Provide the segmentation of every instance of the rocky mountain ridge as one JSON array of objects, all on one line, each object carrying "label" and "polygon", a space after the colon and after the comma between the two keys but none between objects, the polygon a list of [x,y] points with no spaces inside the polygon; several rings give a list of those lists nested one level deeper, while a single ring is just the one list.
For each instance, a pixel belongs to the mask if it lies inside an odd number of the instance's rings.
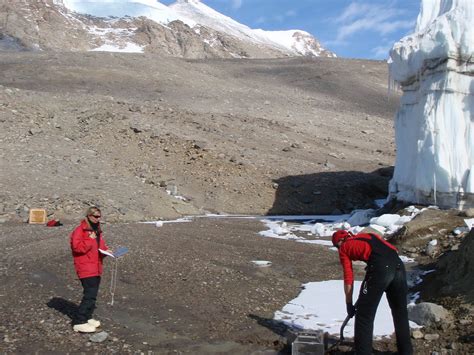
[{"label": "rocky mountain ridge", "polygon": [[146,0],[136,3],[128,3],[118,11],[108,2],[89,2],[81,7],[81,2],[65,0],[19,1],[0,0],[0,50],[104,51],[115,52],[141,52],[188,58],[273,58],[295,56],[316,56],[335,57],[333,53],[324,49],[316,38],[304,31],[273,31],[253,30],[215,11],[199,1],[179,1],[167,7],[159,3]]}]

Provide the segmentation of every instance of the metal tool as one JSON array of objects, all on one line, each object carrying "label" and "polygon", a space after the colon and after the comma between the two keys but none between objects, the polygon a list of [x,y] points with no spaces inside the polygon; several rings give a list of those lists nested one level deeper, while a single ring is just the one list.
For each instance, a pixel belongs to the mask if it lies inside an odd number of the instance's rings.
[{"label": "metal tool", "polygon": [[[343,343],[345,339],[343,334],[344,330],[345,327],[351,318],[355,316],[355,314],[351,316],[351,315],[348,314],[342,324],[340,330],[340,335],[339,340],[328,348],[325,352],[325,354],[327,354],[336,348]],[[356,302],[354,306],[357,308],[357,303],[359,302]]]}]

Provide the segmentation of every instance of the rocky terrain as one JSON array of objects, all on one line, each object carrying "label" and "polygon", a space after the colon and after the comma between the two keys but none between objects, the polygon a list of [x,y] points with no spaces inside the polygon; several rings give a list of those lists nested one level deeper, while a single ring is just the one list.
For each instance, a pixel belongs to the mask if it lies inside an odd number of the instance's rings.
[{"label": "rocky terrain", "polygon": [[361,60],[323,59],[223,60],[188,60],[133,54],[91,53],[8,53],[0,54],[0,140],[2,147],[0,177],[1,190],[0,219],[24,221],[30,208],[46,208],[51,218],[78,219],[87,205],[94,203],[103,207],[110,221],[138,221],[209,212],[254,214],[339,213],[372,206],[374,198],[385,198],[394,158],[392,119],[398,98],[387,94],[386,63]]},{"label": "rocky terrain", "polygon": [[[106,260],[96,315],[103,325],[94,336],[72,332],[71,320],[81,296],[81,288],[73,269],[68,236],[75,224],[52,228],[8,222],[1,226],[0,242],[3,252],[0,261],[0,310],[2,317],[0,328],[0,352],[5,353],[78,353],[228,354],[289,354],[295,332],[273,320],[273,314],[298,295],[302,283],[340,278],[341,272],[337,254],[324,246],[263,237],[256,233],[265,228],[259,220],[242,219],[197,218],[187,223],[166,223],[158,229],[154,224],[105,224],[104,229],[110,247],[127,246],[131,251],[118,261],[117,285],[113,297],[111,293],[111,272],[115,262]],[[426,270],[433,270],[421,285],[423,301],[435,302],[431,311],[410,312],[417,320],[427,322],[423,328],[412,331],[415,354],[427,355],[442,354],[470,354],[474,351],[473,322],[474,306],[465,295],[472,294],[472,276],[474,265],[472,257],[473,232],[455,236],[449,227],[439,233],[437,227],[425,235],[418,227],[444,218],[446,211],[431,211],[420,215],[407,225],[408,229],[414,228],[427,241],[434,237],[451,241],[451,247],[444,247],[445,259],[452,260],[445,266],[437,265],[438,256],[429,257],[423,248],[411,252]],[[394,338],[374,341],[375,354],[395,354]],[[457,279],[465,278],[442,295],[432,291],[442,285],[432,280],[448,281],[451,274]],[[353,342],[349,340],[333,348],[331,354],[351,353]],[[260,268],[252,264],[251,260],[271,260],[271,267]],[[358,278],[364,274],[363,265],[358,265],[355,270]],[[405,253],[410,244],[399,243],[398,247]],[[337,337],[326,338],[328,346],[334,345]],[[410,274],[416,271],[411,263]]]},{"label": "rocky terrain", "polygon": [[[374,199],[385,197],[395,155],[392,122],[399,96],[388,93],[386,63],[361,60],[314,58],[239,60],[220,59],[186,60],[145,54],[5,52],[0,54],[0,244],[3,251],[0,261],[0,309],[3,319],[0,329],[0,351],[8,353],[120,352],[269,354],[290,352],[290,331],[272,320],[273,314],[298,294],[302,283],[341,277],[336,254],[324,247],[258,237],[262,224],[256,220],[196,218],[191,223],[169,223],[160,228],[131,222],[174,218],[211,212],[223,214],[334,214],[373,206]],[[403,253],[415,258],[423,270],[439,270],[426,275],[425,282],[412,290],[420,292],[421,300],[444,306],[448,315],[413,334],[416,354],[469,354],[473,353],[472,296],[472,234],[455,232],[473,212],[428,210],[406,225],[393,239]],[[69,322],[82,292],[73,272],[67,237],[90,203],[103,207],[107,240],[113,246],[127,245],[131,252],[120,261],[114,305],[110,305],[110,281],[111,260],[107,261],[97,313],[108,336],[99,340],[74,333]],[[66,225],[55,228],[26,224],[29,208],[46,208],[49,218],[58,218]],[[378,353],[387,354],[396,350],[392,338],[374,343]],[[257,269],[250,260],[272,260],[272,268]],[[337,348],[334,353],[351,352],[350,343]],[[399,212],[402,206],[388,206],[383,212]],[[427,248],[435,238],[437,248]]]}]

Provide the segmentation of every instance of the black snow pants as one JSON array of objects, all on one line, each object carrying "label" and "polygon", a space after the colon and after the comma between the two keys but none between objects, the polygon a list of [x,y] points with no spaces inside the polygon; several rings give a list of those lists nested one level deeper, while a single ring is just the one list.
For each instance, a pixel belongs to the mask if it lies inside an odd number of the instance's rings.
[{"label": "black snow pants", "polygon": [[407,288],[405,268],[396,251],[390,248],[373,235],[370,241],[364,240],[370,243],[372,250],[370,258],[368,262],[366,275],[360,291],[355,319],[355,349],[357,355],[361,355],[372,354],[373,329],[376,312],[383,293],[385,292],[391,311],[393,319],[398,350],[398,354],[403,355],[412,355],[413,351],[411,342],[409,324],[407,310]]},{"label": "black snow pants", "polygon": [[96,300],[99,288],[101,278],[98,276],[93,277],[89,277],[80,279],[81,283],[83,287],[83,297],[78,309],[76,317],[73,324],[80,324],[87,323],[88,320],[92,318],[92,315],[96,305]]}]

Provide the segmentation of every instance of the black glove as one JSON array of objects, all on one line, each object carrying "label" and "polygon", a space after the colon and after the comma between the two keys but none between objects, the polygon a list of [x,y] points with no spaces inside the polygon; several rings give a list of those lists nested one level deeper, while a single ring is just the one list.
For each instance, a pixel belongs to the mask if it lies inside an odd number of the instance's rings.
[{"label": "black glove", "polygon": [[351,303],[346,303],[346,308],[348,316],[351,318],[355,315],[356,311],[356,310],[355,306],[354,306],[351,301]]}]

